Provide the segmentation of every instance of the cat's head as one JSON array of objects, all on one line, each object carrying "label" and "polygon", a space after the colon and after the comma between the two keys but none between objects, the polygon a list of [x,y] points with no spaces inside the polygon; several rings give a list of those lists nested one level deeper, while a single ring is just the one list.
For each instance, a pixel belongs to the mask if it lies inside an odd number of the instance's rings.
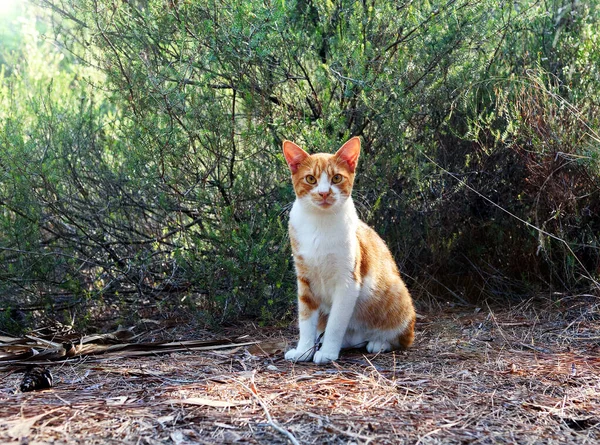
[{"label": "cat's head", "polygon": [[360,140],[357,136],[348,141],[334,154],[319,153],[310,155],[297,145],[290,141],[283,141],[283,150],[285,158],[292,174],[292,181],[295,192],[298,199],[316,209],[327,210],[334,210],[345,202],[351,195],[355,175],[355,171],[360,151]]}]

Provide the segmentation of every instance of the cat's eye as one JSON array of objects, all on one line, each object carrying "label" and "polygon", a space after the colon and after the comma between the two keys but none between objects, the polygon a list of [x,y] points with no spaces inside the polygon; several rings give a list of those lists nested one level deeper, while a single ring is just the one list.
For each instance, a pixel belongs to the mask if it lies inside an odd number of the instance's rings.
[{"label": "cat's eye", "polygon": [[337,174],[333,176],[332,181],[335,184],[337,184],[341,182],[343,178],[342,175],[338,174]]},{"label": "cat's eye", "polygon": [[311,175],[307,175],[305,178],[306,182],[311,185],[317,184],[316,183],[317,181],[315,177]]}]

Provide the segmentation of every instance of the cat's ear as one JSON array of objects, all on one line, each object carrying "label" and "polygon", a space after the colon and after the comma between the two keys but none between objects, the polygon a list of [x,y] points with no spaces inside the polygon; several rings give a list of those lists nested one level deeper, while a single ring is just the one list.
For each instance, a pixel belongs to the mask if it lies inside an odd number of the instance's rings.
[{"label": "cat's ear", "polygon": [[344,161],[348,165],[349,169],[352,173],[355,171],[358,160],[360,153],[360,145],[361,145],[359,137],[354,137],[349,140],[336,152],[335,156],[340,159]]},{"label": "cat's ear", "polygon": [[290,141],[286,140],[283,143],[283,152],[288,165],[290,169],[293,174],[297,172],[299,165],[310,155],[297,145]]}]

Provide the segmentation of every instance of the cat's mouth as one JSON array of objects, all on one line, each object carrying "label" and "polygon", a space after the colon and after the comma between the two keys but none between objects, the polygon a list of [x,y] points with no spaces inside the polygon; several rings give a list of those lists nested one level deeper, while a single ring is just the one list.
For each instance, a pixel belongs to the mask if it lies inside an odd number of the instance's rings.
[{"label": "cat's mouth", "polygon": [[328,208],[332,206],[334,204],[335,200],[330,198],[324,198],[326,199],[316,200],[314,201],[317,206],[321,208]]}]

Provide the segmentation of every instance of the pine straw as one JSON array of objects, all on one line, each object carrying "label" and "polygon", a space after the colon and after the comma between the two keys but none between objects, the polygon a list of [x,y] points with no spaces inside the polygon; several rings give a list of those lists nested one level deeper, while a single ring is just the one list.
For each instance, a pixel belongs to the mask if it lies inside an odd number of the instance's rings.
[{"label": "pine straw", "polygon": [[411,443],[415,444],[496,443],[592,444],[600,442],[600,334],[598,328],[598,306],[571,306],[568,312],[544,309],[553,316],[541,316],[534,307],[521,307],[514,310],[468,310],[426,314],[418,323],[418,338],[409,351],[372,356],[359,351],[347,351],[337,363],[327,366],[288,363],[281,358],[282,339],[295,337],[295,333],[258,330],[250,336],[261,341],[262,348],[243,346],[226,350],[178,352],[166,355],[131,358],[95,357],[64,361],[51,367],[56,382],[53,389],[31,393],[17,392],[22,372],[6,371],[0,377],[0,442],[73,444],[202,443],[341,443]]}]

